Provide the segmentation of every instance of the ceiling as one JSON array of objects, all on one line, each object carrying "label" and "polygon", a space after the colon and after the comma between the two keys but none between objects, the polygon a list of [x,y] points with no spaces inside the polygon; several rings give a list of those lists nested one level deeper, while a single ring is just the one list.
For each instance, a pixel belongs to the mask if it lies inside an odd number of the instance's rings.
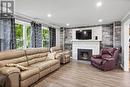
[{"label": "ceiling", "polygon": [[[15,11],[22,14],[35,18],[41,19],[47,21],[48,21],[51,23],[57,24],[62,26],[66,26],[67,23],[69,23],[71,27],[78,26],[92,25],[103,24],[111,23],[114,21],[122,20],[130,11],[130,0],[15,0]],[[97,8],[96,3],[100,1],[102,1],[102,6]],[[47,17],[48,12],[50,14],[52,14],[52,17],[50,18]],[[104,21],[100,23],[99,24],[98,20],[101,19]]]}]

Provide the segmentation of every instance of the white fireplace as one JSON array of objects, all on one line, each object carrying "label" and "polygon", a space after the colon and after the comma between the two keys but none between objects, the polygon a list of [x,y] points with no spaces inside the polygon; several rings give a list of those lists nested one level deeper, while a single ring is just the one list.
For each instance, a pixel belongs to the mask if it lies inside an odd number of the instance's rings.
[{"label": "white fireplace", "polygon": [[92,55],[95,55],[99,54],[100,50],[100,41],[73,41],[73,44],[72,49],[73,47],[72,52],[72,58],[77,59],[78,59],[78,49],[91,49],[92,51]]},{"label": "white fireplace", "polygon": [[[72,58],[77,60],[78,58],[78,49],[88,49],[92,50],[92,55],[96,55],[100,53],[100,43],[102,40],[102,27],[93,27],[91,28],[80,29],[76,29],[72,30],[72,39],[73,37],[72,42]],[[87,29],[91,30],[90,29],[92,30],[92,39],[90,40],[77,40],[76,37],[76,31],[79,30],[86,30]],[[95,39],[95,36],[99,38],[97,39]]]}]

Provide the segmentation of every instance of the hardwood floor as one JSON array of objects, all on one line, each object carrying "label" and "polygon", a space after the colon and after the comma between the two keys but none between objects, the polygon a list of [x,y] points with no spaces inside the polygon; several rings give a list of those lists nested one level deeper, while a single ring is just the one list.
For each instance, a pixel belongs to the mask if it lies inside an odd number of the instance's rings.
[{"label": "hardwood floor", "polygon": [[118,69],[111,71],[104,72],[99,70],[95,68],[89,64],[87,64],[83,62],[81,62],[73,61],[63,66],[58,70],[48,75],[40,80],[39,82],[32,86],[30,87],[130,87],[130,73],[128,72],[123,72],[122,70]]}]

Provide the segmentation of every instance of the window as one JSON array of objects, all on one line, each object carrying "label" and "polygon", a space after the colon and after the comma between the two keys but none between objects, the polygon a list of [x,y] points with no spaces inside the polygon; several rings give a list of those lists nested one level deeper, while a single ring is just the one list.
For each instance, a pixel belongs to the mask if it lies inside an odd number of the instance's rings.
[{"label": "window", "polygon": [[30,48],[31,47],[30,43],[31,45],[31,24],[29,23],[17,20],[16,21],[16,26],[15,24],[16,30],[16,49],[21,49],[25,48],[23,49]]},{"label": "window", "polygon": [[42,47],[49,47],[49,29],[47,27],[43,27],[42,30]]},{"label": "window", "polygon": [[23,25],[21,24],[17,24],[15,25],[16,31],[16,48],[18,49],[22,49],[23,47]]},{"label": "window", "polygon": [[30,43],[31,45],[31,26],[26,26],[26,44],[27,48],[30,48],[31,47]]}]

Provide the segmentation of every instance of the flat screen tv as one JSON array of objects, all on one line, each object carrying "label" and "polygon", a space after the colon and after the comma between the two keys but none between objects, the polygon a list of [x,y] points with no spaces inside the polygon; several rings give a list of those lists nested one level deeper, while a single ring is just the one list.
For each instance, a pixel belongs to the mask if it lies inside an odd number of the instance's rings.
[{"label": "flat screen tv", "polygon": [[76,39],[83,40],[87,40],[92,39],[92,30],[81,30],[83,31],[78,30],[77,32],[76,30]]}]

